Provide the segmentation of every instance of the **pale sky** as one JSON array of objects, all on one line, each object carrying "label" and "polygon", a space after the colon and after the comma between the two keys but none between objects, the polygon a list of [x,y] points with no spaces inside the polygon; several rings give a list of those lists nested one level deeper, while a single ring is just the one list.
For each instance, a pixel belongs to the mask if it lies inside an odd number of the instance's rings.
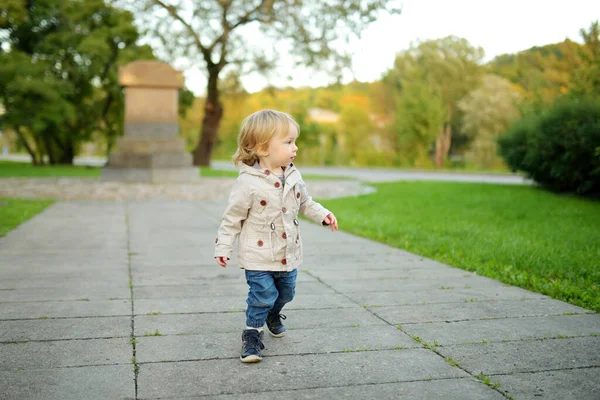
[{"label": "pale sky", "polygon": [[[581,43],[579,29],[588,27],[594,20],[600,20],[600,0],[505,0],[499,1],[479,0],[403,0],[403,14],[392,16],[385,14],[363,31],[362,38],[353,44],[353,72],[359,81],[375,81],[390,68],[397,53],[408,48],[413,41],[435,39],[453,35],[467,39],[471,45],[483,47],[485,53],[485,62],[503,53],[514,53],[531,47],[560,42],[567,38]],[[321,86],[332,83],[332,79],[321,73],[310,72],[302,68],[293,67],[283,56],[280,61],[281,67],[267,79],[252,74],[241,79],[248,92],[255,92],[265,87],[269,82],[277,86]],[[205,77],[200,70],[189,69],[185,71],[186,85],[198,95],[205,93]],[[344,81],[349,81],[352,75],[348,73]]]}]

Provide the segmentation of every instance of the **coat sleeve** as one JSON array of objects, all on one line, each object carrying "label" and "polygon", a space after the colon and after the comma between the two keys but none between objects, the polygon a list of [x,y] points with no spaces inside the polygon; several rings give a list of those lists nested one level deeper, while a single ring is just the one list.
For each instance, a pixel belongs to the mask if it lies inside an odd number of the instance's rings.
[{"label": "coat sleeve", "polygon": [[331,212],[319,203],[313,200],[309,194],[304,181],[300,181],[298,185],[299,185],[299,193],[301,194],[300,201],[300,206],[299,211],[301,215],[303,215],[317,223],[321,224],[327,215]]},{"label": "coat sleeve", "polygon": [[218,231],[215,248],[214,257],[226,257],[230,260],[233,251],[233,247],[238,236],[241,232],[243,221],[247,219],[249,210],[252,204],[252,197],[249,187],[243,183],[239,178],[235,184],[232,190],[229,198],[227,207],[223,215],[221,224]]}]

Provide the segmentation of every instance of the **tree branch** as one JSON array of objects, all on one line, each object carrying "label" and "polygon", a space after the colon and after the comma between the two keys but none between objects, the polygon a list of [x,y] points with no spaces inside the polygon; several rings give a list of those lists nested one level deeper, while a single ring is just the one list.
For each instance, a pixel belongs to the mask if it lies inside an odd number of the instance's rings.
[{"label": "tree branch", "polygon": [[190,35],[194,40],[194,42],[203,55],[205,60],[209,65],[212,64],[211,55],[213,45],[210,49],[205,47],[191,25],[182,18],[177,12],[175,7],[166,4],[160,0],[151,0],[154,4],[158,5],[167,11],[170,15],[181,23],[186,29]]},{"label": "tree branch", "polygon": [[19,139],[25,147],[28,153],[31,155],[33,164],[36,165],[39,163],[35,153],[29,144],[24,134],[20,129],[19,125],[14,125],[13,128],[19,138]]}]

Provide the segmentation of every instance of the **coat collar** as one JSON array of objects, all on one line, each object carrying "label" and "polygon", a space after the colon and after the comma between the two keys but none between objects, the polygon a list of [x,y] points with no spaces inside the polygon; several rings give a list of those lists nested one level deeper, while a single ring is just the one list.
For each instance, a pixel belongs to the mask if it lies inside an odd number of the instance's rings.
[{"label": "coat collar", "polygon": [[[288,191],[298,183],[302,179],[299,171],[293,163],[291,163],[285,170],[284,174],[285,182],[283,191],[283,195],[286,195]],[[254,176],[260,177],[269,181],[279,181],[279,177],[273,174],[267,169],[260,169],[244,164],[242,164],[240,168],[240,176],[246,174]]]},{"label": "coat collar", "polygon": [[[243,163],[242,162],[240,169],[240,175],[245,174],[249,174],[255,176],[270,176],[272,175],[277,178],[276,176],[272,174],[269,170],[265,169],[259,169],[252,166],[249,166]],[[293,163],[289,163],[291,164],[285,169],[284,175],[286,182],[289,177],[293,175],[298,174],[298,170]]]}]

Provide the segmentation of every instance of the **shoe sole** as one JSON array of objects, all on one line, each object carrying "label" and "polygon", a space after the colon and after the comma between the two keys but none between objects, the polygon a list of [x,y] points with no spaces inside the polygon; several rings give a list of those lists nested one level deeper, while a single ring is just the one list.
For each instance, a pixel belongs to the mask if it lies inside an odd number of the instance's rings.
[{"label": "shoe sole", "polygon": [[283,337],[287,334],[286,333],[285,331],[278,334],[272,333],[270,330],[269,332],[272,337],[279,338]]},{"label": "shoe sole", "polygon": [[254,363],[259,362],[263,359],[260,357],[255,355],[251,355],[244,358],[240,357],[240,360],[244,363]]}]

